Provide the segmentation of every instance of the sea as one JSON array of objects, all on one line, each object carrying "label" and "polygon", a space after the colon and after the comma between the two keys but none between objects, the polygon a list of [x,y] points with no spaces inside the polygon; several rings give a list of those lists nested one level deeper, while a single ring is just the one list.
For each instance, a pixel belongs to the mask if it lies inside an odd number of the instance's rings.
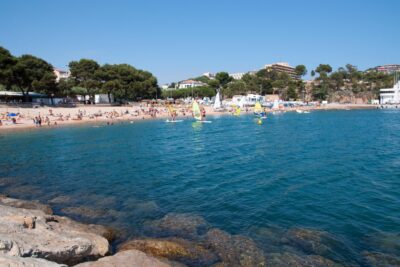
[{"label": "sea", "polygon": [[171,229],[171,235],[179,235],[175,229],[153,227],[167,216],[188,219],[184,227],[187,235],[187,223],[197,222],[189,218],[200,218],[208,225],[205,230],[217,228],[233,236],[243,236],[253,241],[265,254],[286,252],[298,255],[318,255],[346,266],[370,266],[377,257],[383,261],[400,258],[400,110],[344,110],[340,111],[313,111],[308,114],[293,113],[271,114],[260,124],[251,114],[239,116],[220,115],[206,118],[213,123],[198,123],[189,118],[177,123],[166,123],[163,119],[118,122],[113,125],[97,124],[0,132],[0,193],[17,198],[36,200],[50,204],[56,214],[68,216],[79,221],[108,225],[120,230],[121,234],[114,245],[132,238],[166,236]]}]

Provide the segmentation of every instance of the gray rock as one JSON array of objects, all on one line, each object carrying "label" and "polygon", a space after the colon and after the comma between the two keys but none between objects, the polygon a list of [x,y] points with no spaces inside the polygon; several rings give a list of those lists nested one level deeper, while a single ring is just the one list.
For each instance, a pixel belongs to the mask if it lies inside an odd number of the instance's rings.
[{"label": "gray rock", "polygon": [[[34,210],[11,207],[0,204],[0,244],[0,252],[10,256],[33,257],[42,258],[59,263],[68,264],[75,264],[88,259],[95,259],[106,255],[109,251],[109,243],[105,238],[90,231],[88,227],[84,227],[80,224],[63,217],[48,215],[40,210]],[[35,221],[33,227],[28,227],[27,222]]]},{"label": "gray rock", "polygon": [[141,251],[133,250],[128,250],[120,252],[112,256],[105,257],[93,262],[87,262],[76,265],[75,267],[108,267],[112,266],[119,267],[169,267],[174,265],[168,263],[147,255]]},{"label": "gray rock", "polygon": [[0,266],[15,267],[67,267],[66,265],[62,265],[43,259],[35,258],[27,257],[29,258],[20,257],[16,257],[3,254],[0,254]]},{"label": "gray rock", "polygon": [[205,241],[206,247],[211,249],[217,253],[222,262],[223,266],[267,266],[263,252],[256,244],[252,239],[243,236],[237,235],[231,235],[221,230],[217,229],[213,229],[208,231],[205,237]]}]

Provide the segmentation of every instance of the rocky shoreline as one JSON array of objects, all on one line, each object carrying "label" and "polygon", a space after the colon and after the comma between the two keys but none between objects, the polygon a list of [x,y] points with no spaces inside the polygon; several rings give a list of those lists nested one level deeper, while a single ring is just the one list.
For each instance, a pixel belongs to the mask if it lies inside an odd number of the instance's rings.
[{"label": "rocky shoreline", "polygon": [[[345,250],[345,246],[337,239],[325,232],[299,228],[290,229],[279,238],[279,242],[289,247],[296,247],[305,253],[300,255],[293,249],[288,249],[267,253],[251,238],[240,235],[232,235],[219,229],[213,228],[200,216],[170,213],[161,218],[150,223],[148,227],[153,236],[146,237],[138,237],[122,242],[113,251],[112,244],[116,237],[116,231],[110,227],[93,224],[84,224],[63,216],[54,215],[51,206],[34,201],[29,201],[11,198],[0,194],[0,266],[72,266],[87,267],[110,266],[150,266],[159,267],[176,266],[212,266],[216,267],[235,266],[357,266],[400,266],[400,259],[392,255],[375,252],[363,252],[364,263],[354,261],[343,265],[332,259],[332,248]],[[268,242],[272,244],[271,232],[259,230],[256,235],[265,236],[269,235]]]}]

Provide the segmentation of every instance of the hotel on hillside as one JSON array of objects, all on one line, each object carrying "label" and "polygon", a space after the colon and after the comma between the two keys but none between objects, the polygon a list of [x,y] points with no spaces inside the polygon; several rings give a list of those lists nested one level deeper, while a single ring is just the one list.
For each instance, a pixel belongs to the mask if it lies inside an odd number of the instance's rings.
[{"label": "hotel on hillside", "polygon": [[286,62],[278,62],[276,63],[265,65],[265,69],[270,70],[268,69],[275,71],[279,73],[286,73],[292,78],[296,80],[300,80],[300,78],[298,74],[296,73],[295,68],[291,66]]}]

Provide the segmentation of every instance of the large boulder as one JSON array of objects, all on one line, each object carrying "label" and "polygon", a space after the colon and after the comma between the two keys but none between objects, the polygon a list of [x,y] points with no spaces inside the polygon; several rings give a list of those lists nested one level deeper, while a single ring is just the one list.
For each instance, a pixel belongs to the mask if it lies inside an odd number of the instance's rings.
[{"label": "large boulder", "polygon": [[237,235],[231,235],[221,230],[217,229],[212,229],[206,233],[205,240],[206,247],[211,249],[216,252],[219,257],[222,261],[219,266],[267,266],[263,252],[256,244],[252,239],[243,236]]},{"label": "large boulder", "polygon": [[50,206],[43,204],[42,204],[37,201],[30,201],[17,199],[11,198],[5,196],[1,196],[0,199],[0,204],[3,205],[18,208],[28,209],[35,210],[40,210],[49,215],[53,214],[53,212]]},{"label": "large boulder", "polygon": [[197,239],[201,235],[207,232],[209,228],[209,224],[202,217],[195,215],[187,214],[169,213],[162,218],[158,220],[153,221],[149,223],[146,228],[152,233],[149,234],[162,237],[181,237],[187,239]]},{"label": "large boulder", "polygon": [[202,246],[186,240],[178,238],[174,238],[170,239],[140,239],[128,241],[121,245],[119,251],[134,249],[142,251],[150,255],[157,257],[166,258],[170,260],[181,262],[187,264],[191,266],[209,266],[214,263],[218,261],[218,257],[213,253]]},{"label": "large boulder", "polygon": [[141,251],[133,250],[128,250],[126,251],[122,251],[112,256],[105,257],[93,262],[87,262],[76,265],[75,267],[107,267],[111,266],[122,267],[169,267],[175,265],[168,263],[147,255]]},{"label": "large boulder", "polygon": [[0,243],[0,253],[12,256],[31,257],[42,258],[59,263],[68,264],[75,264],[90,259],[96,259],[106,255],[110,249],[108,241],[103,237],[95,233],[90,228],[63,217],[48,215],[41,210],[34,210],[10,207],[0,204]]},{"label": "large boulder", "polygon": [[35,258],[27,257],[29,258],[11,256],[3,254],[0,253],[0,266],[11,267],[68,267],[65,265],[61,265],[54,262],[48,261],[44,259]]}]

